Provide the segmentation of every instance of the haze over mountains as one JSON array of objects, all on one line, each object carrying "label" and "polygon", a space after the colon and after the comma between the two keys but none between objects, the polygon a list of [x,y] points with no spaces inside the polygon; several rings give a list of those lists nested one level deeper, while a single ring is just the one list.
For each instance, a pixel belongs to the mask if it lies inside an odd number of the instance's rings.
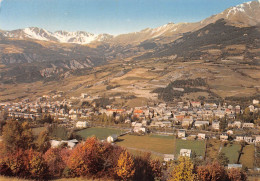
[{"label": "haze over mountains", "polygon": [[[170,65],[174,67],[174,63],[179,63],[197,61],[202,61],[211,62],[215,65],[220,66],[233,66],[231,71],[235,71],[237,76],[238,69],[246,66],[258,71],[260,63],[260,1],[251,1],[228,9],[218,14],[205,19],[199,22],[191,23],[171,23],[155,28],[149,28],[136,32],[114,36],[106,34],[101,34],[97,35],[83,31],[73,32],[60,31],[52,32],[36,27],[21,29],[10,31],[0,31],[0,83],[6,86],[6,91],[10,85],[18,85],[22,83],[32,83],[40,81],[45,82],[60,81],[67,78],[76,79],[81,76],[94,77],[95,81],[101,82],[101,84],[106,84],[114,77],[123,76],[132,70],[139,69],[138,64],[142,65],[142,68],[149,69],[147,75],[152,71],[157,69],[156,65],[166,67],[156,73],[157,79],[161,78],[165,86],[170,82],[177,78],[186,79],[189,75],[183,74],[184,70],[173,78],[170,72],[166,70]],[[258,92],[258,88],[251,87],[259,83],[258,74],[254,75],[247,75],[242,71],[247,83],[251,81],[250,89]],[[99,67],[101,72],[110,71],[98,78],[98,72],[95,71],[95,67]],[[220,70],[209,70],[210,80],[218,80],[212,72]],[[118,68],[118,72],[105,67],[110,65]],[[151,80],[142,79],[143,85]],[[3,91],[3,95],[10,94]],[[150,64],[156,64],[152,68]],[[132,79],[136,76],[131,74]],[[124,67],[129,64],[131,67]],[[210,69],[210,66],[203,69]],[[89,84],[84,87],[90,87]]]}]

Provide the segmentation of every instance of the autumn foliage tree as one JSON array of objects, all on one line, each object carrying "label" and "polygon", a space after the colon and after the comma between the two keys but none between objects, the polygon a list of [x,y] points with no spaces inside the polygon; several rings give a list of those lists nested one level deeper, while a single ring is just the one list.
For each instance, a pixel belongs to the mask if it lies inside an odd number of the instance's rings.
[{"label": "autumn foliage tree", "polygon": [[197,170],[197,175],[199,180],[204,181],[220,181],[227,180],[227,174],[225,169],[222,165],[215,161],[216,162],[211,163],[204,166],[199,166]]},{"label": "autumn foliage tree", "polygon": [[33,136],[31,128],[29,126],[28,122],[25,122],[21,123],[16,120],[9,120],[3,128],[3,138],[4,148],[6,152],[13,152],[20,148],[25,150],[30,148],[33,147]]},{"label": "autumn foliage tree", "polygon": [[48,169],[51,175],[54,176],[61,176],[64,169],[65,169],[66,165],[62,157],[62,149],[60,148],[50,148],[43,156],[48,166]]},{"label": "autumn foliage tree", "polygon": [[154,181],[152,180],[154,180],[161,177],[162,173],[162,166],[160,161],[158,160],[152,160],[151,157],[151,153],[140,153],[140,154],[135,156],[134,159],[135,172],[133,180]]},{"label": "autumn foliage tree", "polygon": [[37,138],[36,142],[37,150],[43,153],[47,151],[51,146],[49,141],[50,141],[48,134],[48,132],[46,131],[42,131]]},{"label": "autumn foliage tree", "polygon": [[228,170],[228,179],[231,181],[245,181],[247,180],[247,176],[245,172],[240,169],[236,168],[231,168],[233,169]]},{"label": "autumn foliage tree", "polygon": [[68,163],[67,163],[69,168],[74,176],[88,176],[93,175],[97,173],[103,169],[103,163],[104,161],[102,157],[103,150],[101,144],[96,138],[92,137],[92,138],[87,139],[84,143],[77,145],[77,147],[73,149],[69,158]]},{"label": "autumn foliage tree", "polygon": [[135,171],[134,165],[134,161],[132,157],[129,152],[127,152],[126,150],[122,152],[119,157],[117,165],[117,170],[116,172],[119,178],[121,178],[123,180],[128,180],[132,178],[133,178]]},{"label": "autumn foliage tree", "polygon": [[189,157],[185,157],[181,156],[178,160],[178,165],[175,166],[172,172],[171,178],[170,181],[192,181],[194,180],[196,175],[193,172],[194,166],[192,162]]},{"label": "autumn foliage tree", "polygon": [[37,152],[32,149],[26,150],[18,149],[18,150],[12,153],[8,153],[5,157],[3,161],[6,167],[10,171],[9,176],[15,176],[24,178],[37,179],[42,179],[47,178],[48,174],[47,165],[43,158],[41,153]]}]

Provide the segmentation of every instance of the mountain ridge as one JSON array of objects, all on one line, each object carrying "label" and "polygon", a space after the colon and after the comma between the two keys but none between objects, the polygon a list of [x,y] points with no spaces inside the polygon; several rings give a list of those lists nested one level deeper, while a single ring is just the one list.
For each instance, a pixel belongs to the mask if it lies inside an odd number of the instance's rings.
[{"label": "mountain ridge", "polygon": [[173,41],[180,37],[184,33],[197,30],[211,23],[213,23],[220,19],[224,19],[228,21],[235,26],[254,26],[260,23],[260,5],[260,1],[251,1],[229,8],[218,14],[209,17],[198,22],[184,23],[170,23],[154,28],[146,28],[140,31],[136,32],[132,32],[125,34],[120,34],[116,36],[104,33],[105,34],[95,34],[83,31],[68,32],[68,31],[61,30],[53,32],[48,31],[42,28],[32,27],[3,32],[3,36],[8,38],[27,39],[31,39],[47,41],[51,41],[61,43],[71,43],[85,45],[100,42],[112,44],[138,44],[143,41],[150,40],[155,40],[155,42],[157,38],[163,38],[167,37],[167,42]]}]

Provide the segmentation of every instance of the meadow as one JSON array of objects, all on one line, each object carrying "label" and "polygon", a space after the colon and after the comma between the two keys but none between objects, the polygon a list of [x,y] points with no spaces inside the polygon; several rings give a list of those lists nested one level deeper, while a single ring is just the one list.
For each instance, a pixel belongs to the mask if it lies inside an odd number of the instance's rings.
[{"label": "meadow", "polygon": [[92,136],[96,136],[98,139],[103,140],[107,138],[109,136],[114,134],[118,134],[117,135],[125,132],[126,131],[122,131],[118,129],[106,128],[96,127],[92,127],[94,128],[89,128],[81,130],[77,132],[76,131],[77,135],[78,135],[85,139]]},{"label": "meadow", "polygon": [[228,157],[230,165],[231,164],[232,164],[236,163],[239,155],[239,151],[241,147],[240,144],[236,143],[230,144],[229,142],[227,145],[222,147],[221,152],[222,152]]},{"label": "meadow", "polygon": [[175,136],[154,135],[150,135],[140,136],[132,135],[128,135],[122,136],[117,144],[124,147],[138,150],[143,151],[151,151],[153,155],[157,153],[157,155],[162,154],[173,154],[178,155],[180,151],[181,148],[191,149],[193,151],[198,155],[204,156],[205,150],[205,142],[203,141],[196,141],[184,140],[176,139]]}]

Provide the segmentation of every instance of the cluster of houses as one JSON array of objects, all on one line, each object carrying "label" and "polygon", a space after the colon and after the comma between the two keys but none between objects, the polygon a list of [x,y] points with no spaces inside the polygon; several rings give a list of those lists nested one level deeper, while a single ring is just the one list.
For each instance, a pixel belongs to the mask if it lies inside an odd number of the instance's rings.
[{"label": "cluster of houses", "polygon": [[[29,99],[25,99],[19,102],[15,103],[8,102],[0,103],[0,111],[6,111],[9,118],[20,118],[36,120],[47,114],[62,122],[63,125],[79,128],[85,128],[89,126],[89,118],[94,115],[98,115],[105,114],[118,120],[124,115],[124,123],[132,127],[133,132],[141,133],[146,133],[149,129],[166,128],[181,128],[199,130],[216,131],[220,131],[220,119],[225,117],[229,120],[228,124],[229,132],[222,133],[219,138],[222,140],[227,140],[230,135],[233,128],[252,129],[259,127],[253,123],[246,123],[236,119],[236,115],[244,112],[239,105],[234,106],[225,104],[223,105],[212,103],[203,103],[196,101],[179,102],[174,106],[168,106],[165,102],[154,106],[147,106],[131,108],[114,108],[113,106],[109,105],[104,108],[100,107],[96,107],[92,100],[99,98],[98,96],[91,96],[88,94],[82,93],[80,97],[74,97],[60,101],[55,98],[61,98],[62,92],[59,92],[53,96],[45,95],[34,101],[30,101]],[[253,142],[259,142],[258,136],[254,137],[246,135],[242,136],[238,134],[236,140],[240,140],[242,139],[250,143]],[[86,101],[90,102],[90,106],[79,107],[72,104],[73,99],[78,99],[82,102]],[[253,104],[248,107],[251,112],[256,112],[260,111],[259,104],[259,100],[253,100]],[[185,130],[179,130],[178,137],[185,138]],[[202,133],[200,133],[195,136],[199,139],[204,139],[207,137]]]}]

